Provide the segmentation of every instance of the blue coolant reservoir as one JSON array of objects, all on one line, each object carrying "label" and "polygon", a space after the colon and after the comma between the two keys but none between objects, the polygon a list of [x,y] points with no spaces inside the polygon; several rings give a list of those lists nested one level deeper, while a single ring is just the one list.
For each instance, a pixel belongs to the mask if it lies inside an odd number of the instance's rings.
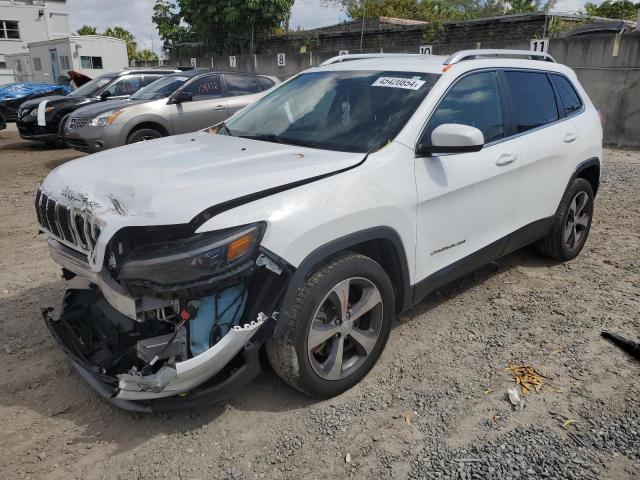
[{"label": "blue coolant reservoir", "polygon": [[210,348],[211,333],[216,326],[218,327],[220,336],[224,336],[235,325],[237,325],[241,318],[245,307],[247,295],[246,289],[244,285],[240,285],[228,288],[209,297],[206,297],[200,300],[200,304],[196,316],[189,321],[190,337],[190,346],[193,356],[197,356]]}]

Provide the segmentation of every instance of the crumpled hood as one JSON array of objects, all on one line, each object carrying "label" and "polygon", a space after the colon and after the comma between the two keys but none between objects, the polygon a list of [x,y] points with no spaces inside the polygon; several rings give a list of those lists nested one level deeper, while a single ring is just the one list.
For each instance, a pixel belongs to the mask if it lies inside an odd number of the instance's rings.
[{"label": "crumpled hood", "polygon": [[116,231],[126,226],[137,226],[187,223],[206,209],[226,201],[290,183],[337,171],[358,164],[365,154],[327,151],[219,135],[200,131],[116,148],[68,162],[52,171],[40,186],[52,198],[75,203],[104,222],[95,258],[102,259],[105,245]]}]

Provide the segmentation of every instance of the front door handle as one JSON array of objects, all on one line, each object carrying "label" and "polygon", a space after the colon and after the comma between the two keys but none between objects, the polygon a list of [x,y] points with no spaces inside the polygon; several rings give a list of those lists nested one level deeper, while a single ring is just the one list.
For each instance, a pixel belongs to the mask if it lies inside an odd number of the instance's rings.
[{"label": "front door handle", "polygon": [[576,140],[577,138],[577,134],[572,132],[569,132],[565,134],[563,141],[566,143],[570,143]]},{"label": "front door handle", "polygon": [[214,108],[214,110],[223,110],[227,108],[225,105],[216,105]]},{"label": "front door handle", "polygon": [[498,166],[505,166],[510,164],[516,161],[518,157],[516,154],[510,153],[506,153],[508,154],[502,154],[494,163]]}]

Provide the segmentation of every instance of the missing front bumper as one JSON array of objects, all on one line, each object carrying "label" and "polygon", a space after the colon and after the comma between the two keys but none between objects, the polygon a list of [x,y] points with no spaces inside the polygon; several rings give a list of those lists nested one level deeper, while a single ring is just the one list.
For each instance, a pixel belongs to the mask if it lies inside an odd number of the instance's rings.
[{"label": "missing front bumper", "polygon": [[43,315],[52,335],[72,361],[75,368],[88,383],[104,398],[115,405],[126,410],[146,412],[190,407],[211,403],[231,395],[257,375],[260,371],[257,353],[259,346],[250,341],[267,320],[265,316],[250,324],[232,329],[220,342],[199,355],[171,366],[165,365],[152,375],[138,376],[119,373],[129,371],[136,361],[135,350],[137,340],[152,335],[162,334],[157,325],[134,322],[111,307],[96,290],[67,290],[60,318],[54,320],[45,309]]}]

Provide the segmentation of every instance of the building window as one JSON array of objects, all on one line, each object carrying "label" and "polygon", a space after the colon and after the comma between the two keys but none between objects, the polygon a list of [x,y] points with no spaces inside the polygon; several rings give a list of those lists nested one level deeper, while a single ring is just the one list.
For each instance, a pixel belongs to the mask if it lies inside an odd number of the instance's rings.
[{"label": "building window", "polygon": [[41,59],[39,58],[33,58],[33,63],[35,72],[36,71],[42,71],[42,66]]},{"label": "building window", "polygon": [[19,29],[17,21],[7,20],[0,20],[0,39],[20,39]]},{"label": "building window", "polygon": [[81,67],[84,69],[102,69],[102,57],[81,56]]},{"label": "building window", "polygon": [[69,56],[60,56],[60,60],[61,66],[63,70],[70,70],[70,61]]},{"label": "building window", "polygon": [[4,61],[0,61],[0,70],[5,69],[6,69],[6,62]]}]

